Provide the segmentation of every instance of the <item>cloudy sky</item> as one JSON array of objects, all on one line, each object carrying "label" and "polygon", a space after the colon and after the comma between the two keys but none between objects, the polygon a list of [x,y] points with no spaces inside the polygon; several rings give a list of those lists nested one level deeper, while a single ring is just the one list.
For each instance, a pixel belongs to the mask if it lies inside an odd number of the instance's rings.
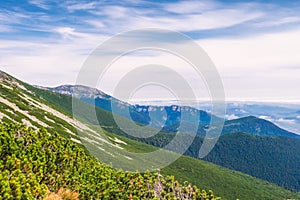
[{"label": "cloudy sky", "polygon": [[[235,0],[209,1],[147,1],[131,0],[119,1],[67,0],[63,1],[57,0],[24,0],[12,1],[3,0],[0,6],[0,69],[29,83],[46,86],[57,86],[61,84],[75,84],[78,73],[89,54],[100,44],[116,34],[126,31],[144,28],[162,28],[180,32],[192,38],[204,49],[215,64],[223,81],[227,100],[285,101],[300,101],[300,94],[299,90],[300,78],[300,2],[279,0],[269,1],[243,1]],[[107,82],[117,82],[121,76],[117,71],[127,72],[131,70],[132,65],[153,62],[171,65],[179,69],[184,66],[180,61],[160,53],[146,52],[128,57],[115,63],[115,67],[120,69],[111,72],[98,87],[108,93],[112,93],[112,84]],[[186,74],[193,81],[193,75]]]}]

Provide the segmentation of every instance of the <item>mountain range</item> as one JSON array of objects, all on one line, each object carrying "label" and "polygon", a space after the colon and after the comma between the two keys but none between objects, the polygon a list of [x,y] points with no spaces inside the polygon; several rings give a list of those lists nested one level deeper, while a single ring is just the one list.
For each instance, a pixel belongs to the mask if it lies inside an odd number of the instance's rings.
[{"label": "mountain range", "polygon": [[[84,86],[65,85],[53,88],[38,87],[61,94],[65,94],[76,97],[75,91],[80,93],[80,99],[83,101],[96,106],[107,111],[117,114],[124,117],[129,117],[123,113],[128,109],[130,113],[130,119],[138,123],[145,125],[151,124],[154,128],[160,128],[167,132],[177,132],[180,123],[186,124],[185,132],[192,133],[188,127],[199,126],[197,133],[199,135],[205,136],[208,127],[212,117],[217,118],[219,117],[212,115],[206,111],[187,106],[170,105],[168,106],[138,105],[132,105],[117,99],[97,89]],[[284,130],[273,123],[264,119],[252,116],[249,116],[225,121],[222,134],[241,132],[249,133],[258,135],[273,136],[281,136],[300,139],[300,135]],[[196,122],[193,117],[187,118],[183,121],[181,121],[181,114],[183,110],[191,115],[199,116],[199,118]],[[118,109],[112,110],[112,105],[117,105]],[[272,110],[270,107],[268,110]]]},{"label": "mountain range", "polygon": [[[273,123],[264,119],[252,116],[249,116],[225,121],[221,138],[212,152],[203,159],[225,167],[243,172],[293,190],[300,190],[299,177],[300,171],[293,166],[299,165],[300,145],[300,135],[284,130]],[[194,126],[198,126],[197,136],[185,154],[198,159],[198,153],[207,129],[213,127],[215,124],[209,124],[213,116],[208,112],[191,107],[174,105],[166,106],[132,105],[112,97],[96,89],[79,86],[72,86],[68,85],[54,88],[43,88],[60,94],[67,94],[71,96],[76,96],[73,92],[79,88],[81,100],[111,113],[115,111],[111,109],[111,104],[116,104],[119,108],[115,114],[125,117],[127,116],[122,114],[125,110],[129,110],[131,119],[136,122],[144,125],[153,124],[166,120],[164,124],[159,126],[153,126],[153,128],[161,128],[162,132],[156,136],[145,139],[138,138],[128,135],[121,130],[116,130],[117,125],[113,124],[105,124],[104,127],[115,127],[106,129],[117,134],[152,145],[162,148],[170,142],[175,136],[171,133],[176,133],[180,124],[186,133],[194,134]],[[183,109],[194,115],[196,113],[200,116],[199,121],[180,121],[181,112]],[[266,159],[270,154],[272,159]],[[289,145],[294,146],[291,149]],[[297,140],[289,140],[288,138]]]},{"label": "mountain range", "polygon": [[[213,151],[207,157],[208,162],[194,158],[203,140],[202,134],[198,134],[186,154],[173,163],[162,170],[163,175],[173,175],[180,181],[187,180],[204,189],[213,189],[216,194],[224,199],[300,199],[299,194],[261,180],[266,180],[291,190],[299,190],[299,169],[294,166],[299,166],[299,141],[293,133],[283,131],[274,125],[276,133],[268,132],[263,128],[256,133],[232,133],[228,132],[222,136]],[[90,142],[88,138],[98,133],[99,129],[87,114],[83,112],[83,119],[72,119],[72,93],[66,93],[67,89],[53,92],[42,87],[34,87],[18,80],[0,71],[0,121],[5,122],[22,123],[34,129],[44,128],[51,134],[56,132],[83,148]],[[178,119],[171,117],[179,114],[178,109],[172,110],[167,117],[170,121],[158,135],[143,140],[128,136],[115,123],[110,109],[103,104],[103,108],[99,106],[95,109],[100,124],[105,130],[106,138],[100,138],[96,141],[106,150],[100,151],[101,161],[109,163],[110,159],[115,159],[121,163],[130,163],[130,158],[120,153],[119,148],[123,148],[129,151],[138,152],[145,152],[152,151],[159,147],[163,146],[171,140],[176,133],[172,131],[166,132],[167,127],[176,126]],[[134,121],[141,124],[151,123],[144,113],[144,106],[142,110],[135,106],[122,102],[99,91],[97,98],[106,102],[108,106],[110,101],[120,102],[124,109],[130,107],[137,116]],[[199,120],[203,125],[207,125],[212,117],[209,113],[190,107],[191,111],[202,112],[205,117]],[[86,96],[83,102],[87,108],[92,107],[94,96]],[[253,175],[261,179],[254,178],[246,174],[220,167],[209,162],[250,174],[257,172]],[[78,130],[85,132],[87,138],[83,138],[78,134]],[[129,119],[121,115],[122,120],[126,123]],[[81,86],[84,92],[92,89]],[[264,121],[269,127],[274,124]],[[193,121],[187,121],[186,123],[196,123]],[[148,162],[143,159],[138,162]],[[270,169],[267,163],[272,163]],[[250,119],[247,126],[251,126]],[[274,175],[269,177],[273,170]],[[236,127],[231,131],[237,131]],[[278,168],[274,167],[279,163]]]}]

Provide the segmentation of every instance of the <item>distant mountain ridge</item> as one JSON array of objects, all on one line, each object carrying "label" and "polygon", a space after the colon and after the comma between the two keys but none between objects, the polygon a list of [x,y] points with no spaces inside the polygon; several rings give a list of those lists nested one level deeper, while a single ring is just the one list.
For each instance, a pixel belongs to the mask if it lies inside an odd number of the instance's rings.
[{"label": "distant mountain ridge", "polygon": [[277,126],[273,123],[269,121],[252,116],[248,116],[250,117],[243,117],[238,119],[230,120],[226,121],[226,122],[223,128],[223,132],[224,134],[229,133],[241,132],[250,133],[255,135],[274,136],[282,136],[296,139],[300,139],[300,135],[287,131]]},{"label": "distant mountain ridge", "polygon": [[[259,118],[267,120],[282,128],[286,130],[300,135],[300,113],[299,115],[300,102],[296,103],[274,102],[246,102],[227,102],[226,107],[227,107],[226,112],[226,118],[229,120],[236,119],[249,116],[255,116]],[[203,107],[205,108],[205,104]]]},{"label": "distant mountain ridge", "polygon": [[35,85],[36,88],[47,90],[61,94],[63,94],[71,96],[76,96],[75,91],[80,92],[81,97],[88,98],[101,98],[109,100],[113,99],[112,98],[112,97],[99,90],[98,89],[80,85],[75,85],[77,86],[71,85],[63,85],[56,87],[52,88],[50,87],[46,87]]},{"label": "distant mountain ridge", "polygon": [[[126,117],[124,113],[126,109],[129,109],[131,119],[136,122],[145,125],[151,125],[155,128],[158,128],[168,132],[177,132],[180,122],[183,124],[187,133],[195,133],[190,129],[195,130],[190,127],[199,126],[197,133],[198,135],[205,136],[212,118],[213,116],[216,120],[218,118],[212,115],[208,112],[187,106],[182,106],[172,105],[168,106],[138,105],[132,105],[117,99],[97,89],[84,86],[63,85],[54,88],[42,87],[38,87],[40,88],[61,94],[64,94],[76,97],[75,91],[80,93],[81,100],[88,103],[96,106],[107,111],[112,112],[112,108],[111,107],[112,103],[117,105],[119,109],[115,110],[116,114]],[[258,135],[273,136],[282,136],[296,139],[300,139],[300,135],[287,131],[266,120],[251,116],[225,121],[222,133],[223,134],[242,132]],[[184,110],[192,115],[198,114],[200,119],[196,122],[193,117],[189,120],[181,122],[181,113],[182,110]]]},{"label": "distant mountain ridge", "polygon": [[[136,122],[146,125],[152,124],[155,127],[164,125],[165,126],[172,126],[180,122],[181,112],[183,109],[187,112],[194,116],[197,115],[200,117],[198,121],[188,119],[188,123],[197,124],[199,123],[204,124],[209,124],[211,120],[211,115],[204,111],[196,109],[192,107],[172,105],[168,106],[161,106],[139,105],[132,105],[126,102],[117,99],[97,89],[84,86],[76,85],[64,85],[53,88],[36,86],[38,88],[47,90],[61,94],[69,95],[75,97],[79,97],[83,101],[96,106],[107,111],[112,112],[112,103],[116,104],[119,109],[113,111],[120,115],[124,116],[123,112],[126,108],[130,110],[131,119]],[[165,125],[160,123],[165,120]],[[76,92],[79,93],[81,94],[76,94]]]}]

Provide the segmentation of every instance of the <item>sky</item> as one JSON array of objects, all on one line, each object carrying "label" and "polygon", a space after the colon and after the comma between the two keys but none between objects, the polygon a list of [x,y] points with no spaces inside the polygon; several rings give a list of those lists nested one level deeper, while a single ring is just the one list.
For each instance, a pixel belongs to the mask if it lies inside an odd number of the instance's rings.
[{"label": "sky", "polygon": [[[224,87],[227,100],[240,100],[294,102],[300,102],[300,94],[299,89],[300,77],[300,2],[279,0],[267,1],[243,1],[239,0],[201,1],[190,0],[180,1],[163,1],[127,0],[123,1],[69,0],[62,1],[58,0],[3,0],[0,5],[0,69],[22,80],[31,84],[53,87],[64,84],[75,84],[79,71],[91,52],[103,42],[115,35],[127,31],[146,28],[161,28],[180,32],[191,38],[201,46],[214,63],[221,77]],[[158,52],[143,52],[125,56],[116,62],[111,70],[97,87],[107,93],[112,95],[114,87],[123,75],[132,70],[132,66],[152,62],[171,66],[186,76],[194,87],[199,89],[199,98],[209,95],[209,91],[204,91],[205,83],[201,83],[192,73],[187,71],[188,65],[166,53]],[[136,93],[134,98],[162,98],[161,92],[155,86]]]}]

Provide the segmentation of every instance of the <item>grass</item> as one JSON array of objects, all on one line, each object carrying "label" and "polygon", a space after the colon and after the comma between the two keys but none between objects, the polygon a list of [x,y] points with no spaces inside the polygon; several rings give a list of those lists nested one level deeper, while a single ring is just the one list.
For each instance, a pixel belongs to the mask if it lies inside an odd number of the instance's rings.
[{"label": "grass", "polygon": [[[193,184],[197,185],[199,188],[207,190],[213,190],[216,196],[220,196],[224,199],[232,200],[233,199],[249,200],[266,199],[278,200],[289,199],[300,199],[300,194],[285,189],[278,186],[242,173],[235,171],[204,161],[185,156],[181,156],[180,158],[170,165],[161,170],[162,175],[174,175],[176,179],[182,182],[187,180]],[[129,139],[125,137],[119,136],[106,132],[107,135],[111,137],[116,137],[128,144],[121,146],[127,149],[126,150],[139,153],[155,151],[158,148]]]}]

